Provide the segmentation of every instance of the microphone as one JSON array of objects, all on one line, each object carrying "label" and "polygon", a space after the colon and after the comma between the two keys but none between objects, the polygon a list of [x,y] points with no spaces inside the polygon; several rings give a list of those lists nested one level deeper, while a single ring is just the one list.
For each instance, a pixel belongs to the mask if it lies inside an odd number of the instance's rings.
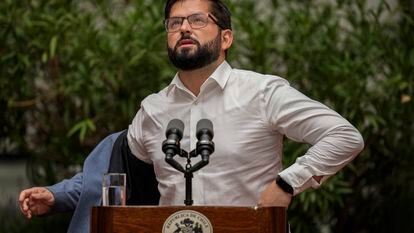
[{"label": "microphone", "polygon": [[177,119],[174,119],[169,122],[167,126],[166,135],[167,139],[162,143],[162,150],[165,154],[166,156],[165,161],[171,165],[178,170],[184,172],[184,171],[180,164],[176,162],[173,158],[176,154],[181,154],[180,141],[181,140],[183,136],[184,124],[181,120]]},{"label": "microphone", "polygon": [[[162,144],[162,151],[166,154],[165,161],[177,170],[183,173],[186,180],[186,198],[184,202],[187,206],[193,204],[192,195],[192,184],[193,172],[197,171],[208,164],[210,154],[214,152],[214,144],[212,140],[214,135],[213,132],[213,125],[211,121],[207,119],[202,119],[198,121],[196,128],[196,136],[198,140],[196,145],[196,149],[189,153],[180,149],[180,141],[183,136],[184,124],[181,120],[173,119],[168,123],[166,133],[167,138]],[[173,157],[177,154],[187,158],[187,164],[184,169]],[[191,167],[191,157],[197,157],[199,153],[201,156],[201,161]]]},{"label": "microphone", "polygon": [[212,140],[214,136],[213,129],[213,125],[211,121],[207,119],[202,119],[197,123],[196,130],[196,136],[198,140],[197,145],[197,152],[201,155],[202,159],[203,162],[207,164],[209,159],[210,153],[211,155],[214,151],[214,143]]}]

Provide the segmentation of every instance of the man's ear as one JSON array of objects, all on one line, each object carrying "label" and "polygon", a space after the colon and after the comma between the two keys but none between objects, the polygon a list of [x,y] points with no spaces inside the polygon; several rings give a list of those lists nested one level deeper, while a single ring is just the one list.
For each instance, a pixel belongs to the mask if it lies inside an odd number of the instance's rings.
[{"label": "man's ear", "polygon": [[226,50],[230,48],[232,44],[233,40],[233,34],[232,30],[226,29],[227,30],[222,30],[221,36],[222,38],[221,44],[222,50]]}]

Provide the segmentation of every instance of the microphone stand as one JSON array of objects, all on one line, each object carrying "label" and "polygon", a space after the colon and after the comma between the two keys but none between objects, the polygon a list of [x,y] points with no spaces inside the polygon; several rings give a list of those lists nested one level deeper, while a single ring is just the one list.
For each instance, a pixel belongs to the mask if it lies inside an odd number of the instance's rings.
[{"label": "microphone stand", "polygon": [[186,163],[185,169],[172,157],[176,156],[171,154],[166,154],[166,156],[165,161],[177,170],[183,173],[186,180],[186,198],[183,203],[187,206],[189,206],[193,205],[192,194],[192,183],[193,173],[199,170],[205,166],[209,163],[209,156],[207,155],[202,155],[202,160],[197,163],[193,166],[191,164],[191,158],[197,157],[198,155],[196,148],[195,150],[194,150],[189,153],[184,150],[180,149],[179,154],[177,154],[181,157],[187,158],[187,165]]}]

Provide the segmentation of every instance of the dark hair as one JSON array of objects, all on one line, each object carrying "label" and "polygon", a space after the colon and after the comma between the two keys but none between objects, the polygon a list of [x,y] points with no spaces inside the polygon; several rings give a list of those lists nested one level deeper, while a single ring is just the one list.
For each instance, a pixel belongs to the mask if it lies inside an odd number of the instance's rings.
[{"label": "dark hair", "polygon": [[[208,0],[210,3],[211,13],[215,18],[216,16],[218,26],[222,29],[228,29],[232,30],[231,21],[231,14],[227,6],[220,0]],[[165,9],[165,19],[169,18],[170,13],[172,6],[177,2],[182,1],[184,0],[169,0],[166,2]]]}]

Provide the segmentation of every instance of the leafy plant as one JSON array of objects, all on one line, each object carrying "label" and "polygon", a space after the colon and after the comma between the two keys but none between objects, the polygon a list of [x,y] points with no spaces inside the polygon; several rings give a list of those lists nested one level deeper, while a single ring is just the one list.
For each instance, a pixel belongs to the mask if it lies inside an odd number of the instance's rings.
[{"label": "leafy plant", "polygon": [[[365,150],[351,165],[329,180],[318,190],[306,191],[295,198],[289,210],[289,219],[294,232],[391,232],[412,230],[413,185],[412,154],[414,142],[413,109],[414,37],[413,8],[408,1],[400,1],[398,5],[381,0],[376,6],[367,1],[295,1],[274,0],[265,2],[249,0],[227,1],[233,13],[235,40],[228,59],[234,67],[283,76],[302,92],[336,110],[360,130],[365,140]],[[37,185],[52,184],[78,171],[86,156],[99,141],[109,133],[127,128],[139,106],[140,101],[148,95],[159,90],[170,82],[175,70],[168,62],[162,21],[164,0],[111,1],[3,0],[0,5],[0,106],[3,111],[0,117],[0,153],[14,156],[24,153],[30,160],[30,180]],[[285,166],[289,165],[306,151],[307,147],[287,140],[285,147]],[[46,231],[43,218],[25,224],[17,217],[10,217],[16,224],[8,224],[7,232],[22,232],[33,224],[39,224],[39,232]]]}]

